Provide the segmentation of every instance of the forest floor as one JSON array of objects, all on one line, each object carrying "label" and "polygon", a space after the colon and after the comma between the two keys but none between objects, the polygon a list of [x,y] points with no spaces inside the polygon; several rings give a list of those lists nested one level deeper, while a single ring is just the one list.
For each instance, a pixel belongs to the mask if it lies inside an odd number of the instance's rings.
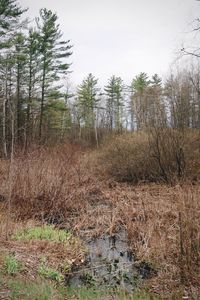
[{"label": "forest floor", "polygon": [[[120,299],[196,299],[200,296],[199,259],[200,206],[199,201],[200,187],[198,183],[194,185],[187,183],[170,186],[163,184],[150,184],[143,183],[135,185],[124,183],[118,183],[104,174],[91,160],[91,153],[83,156],[81,160],[64,158],[56,153],[52,154],[51,150],[48,157],[46,152],[38,157],[38,152],[28,158],[16,159],[10,183],[8,173],[8,163],[1,160],[0,173],[1,178],[0,225],[0,299],[99,299],[103,300]],[[96,263],[106,263],[111,275],[98,273],[99,266],[103,271],[103,265],[90,264],[92,259],[96,259]],[[127,266],[132,266],[127,270],[119,267],[125,256],[125,252],[130,254]],[[10,184],[12,184],[11,215],[8,210]],[[107,260],[104,253],[114,254],[114,260]],[[135,286],[133,291],[129,290],[130,285]],[[76,280],[80,271],[81,276]],[[102,277],[106,284],[102,284]],[[94,250],[99,253],[90,253]]]}]

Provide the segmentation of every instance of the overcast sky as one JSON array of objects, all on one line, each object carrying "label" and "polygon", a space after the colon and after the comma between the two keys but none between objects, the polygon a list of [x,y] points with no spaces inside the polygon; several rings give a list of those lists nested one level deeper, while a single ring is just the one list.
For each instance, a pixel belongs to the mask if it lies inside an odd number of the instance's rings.
[{"label": "overcast sky", "polygon": [[64,34],[64,39],[70,39],[73,46],[73,54],[69,60],[73,63],[71,69],[73,72],[70,76],[72,82],[79,84],[86,75],[91,72],[98,78],[100,78],[100,83],[105,83],[110,76],[114,74],[123,78],[126,83],[130,82],[134,76],[141,72],[146,72],[150,75],[157,73],[163,76],[168,72],[169,66],[174,59],[176,51],[180,48],[190,29],[192,20],[199,17],[200,9],[200,3],[195,0],[55,0],[18,0],[23,7],[29,7],[29,16],[32,18],[38,15],[39,9],[45,7],[52,10],[58,14],[60,26]]}]

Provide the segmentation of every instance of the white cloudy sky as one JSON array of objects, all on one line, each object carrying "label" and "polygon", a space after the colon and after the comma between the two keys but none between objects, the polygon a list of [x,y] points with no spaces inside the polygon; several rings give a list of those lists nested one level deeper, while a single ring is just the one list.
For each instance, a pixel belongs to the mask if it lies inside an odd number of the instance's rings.
[{"label": "white cloudy sky", "polygon": [[200,15],[200,3],[195,0],[55,0],[18,0],[23,7],[29,7],[29,16],[32,18],[38,15],[39,8],[46,7],[58,13],[61,30],[63,31],[65,39],[70,39],[72,44],[74,45],[73,54],[70,59],[72,63],[71,70],[72,70],[71,79],[75,84],[80,83],[83,78],[90,72],[100,79],[100,83],[104,83],[113,74],[120,76],[128,83],[137,74],[143,71],[149,74],[158,73],[162,76],[167,72],[171,63],[174,59],[176,51],[180,48],[188,33],[191,28],[191,22]]}]

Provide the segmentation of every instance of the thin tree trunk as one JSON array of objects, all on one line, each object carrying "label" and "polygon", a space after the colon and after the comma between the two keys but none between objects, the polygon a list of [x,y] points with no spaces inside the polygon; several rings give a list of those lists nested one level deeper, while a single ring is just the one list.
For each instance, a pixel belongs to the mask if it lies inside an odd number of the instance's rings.
[{"label": "thin tree trunk", "polygon": [[96,145],[98,149],[99,146],[98,136],[97,125],[97,121],[95,117],[94,121],[94,125],[95,135]]},{"label": "thin tree trunk", "polygon": [[39,131],[39,137],[41,141],[42,133],[43,117],[44,109],[44,102],[45,88],[45,84],[46,72],[45,65],[46,61],[44,57],[43,68],[42,84],[41,104],[40,118]]},{"label": "thin tree trunk", "polygon": [[25,149],[27,150],[29,144],[31,132],[32,130],[30,123],[30,114],[31,106],[32,90],[32,58],[30,58],[29,69],[29,82],[28,95],[28,99],[26,115],[26,131]]},{"label": "thin tree trunk", "polygon": [[6,108],[8,93],[8,80],[7,65],[6,68],[6,72],[5,89],[5,98],[3,100],[3,107],[2,124],[2,129],[3,145],[3,150],[5,158],[9,157],[8,156],[7,149],[6,130]]},{"label": "thin tree trunk", "polygon": [[3,109],[2,124],[2,129],[3,145],[3,150],[5,158],[9,157],[8,156],[7,149],[6,132],[6,105],[7,99],[4,99],[3,102]]},{"label": "thin tree trunk", "polygon": [[10,159],[9,176],[8,180],[9,184],[9,188],[8,203],[7,213],[6,226],[6,240],[8,239],[9,235],[9,226],[11,219],[11,208],[13,184],[14,170],[14,148],[15,130],[15,126],[14,113],[12,110],[11,103],[10,103],[11,121],[11,155]]},{"label": "thin tree trunk", "polygon": [[17,123],[16,125],[17,133],[17,143],[19,144],[21,141],[21,131],[20,133],[21,127],[21,118],[20,120],[21,116],[21,108],[20,91],[20,70],[19,63],[18,61],[17,70],[17,89],[16,93],[17,99],[17,121],[16,119]]}]

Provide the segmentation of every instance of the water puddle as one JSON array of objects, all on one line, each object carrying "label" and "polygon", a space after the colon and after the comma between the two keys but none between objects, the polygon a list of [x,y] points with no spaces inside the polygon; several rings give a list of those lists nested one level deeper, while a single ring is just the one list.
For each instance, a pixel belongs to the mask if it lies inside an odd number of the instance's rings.
[{"label": "water puddle", "polygon": [[151,272],[150,267],[144,264],[144,263],[139,266],[135,264],[135,257],[133,253],[130,249],[128,245],[126,233],[123,229],[115,235],[105,235],[99,238],[86,239],[85,242],[88,249],[88,253],[85,264],[77,270],[74,269],[71,276],[67,279],[67,283],[75,285],[77,286],[84,285],[92,286],[90,285],[106,285],[111,287],[115,287],[120,286],[124,288],[129,291],[132,291],[137,286],[139,281],[149,276]]}]

